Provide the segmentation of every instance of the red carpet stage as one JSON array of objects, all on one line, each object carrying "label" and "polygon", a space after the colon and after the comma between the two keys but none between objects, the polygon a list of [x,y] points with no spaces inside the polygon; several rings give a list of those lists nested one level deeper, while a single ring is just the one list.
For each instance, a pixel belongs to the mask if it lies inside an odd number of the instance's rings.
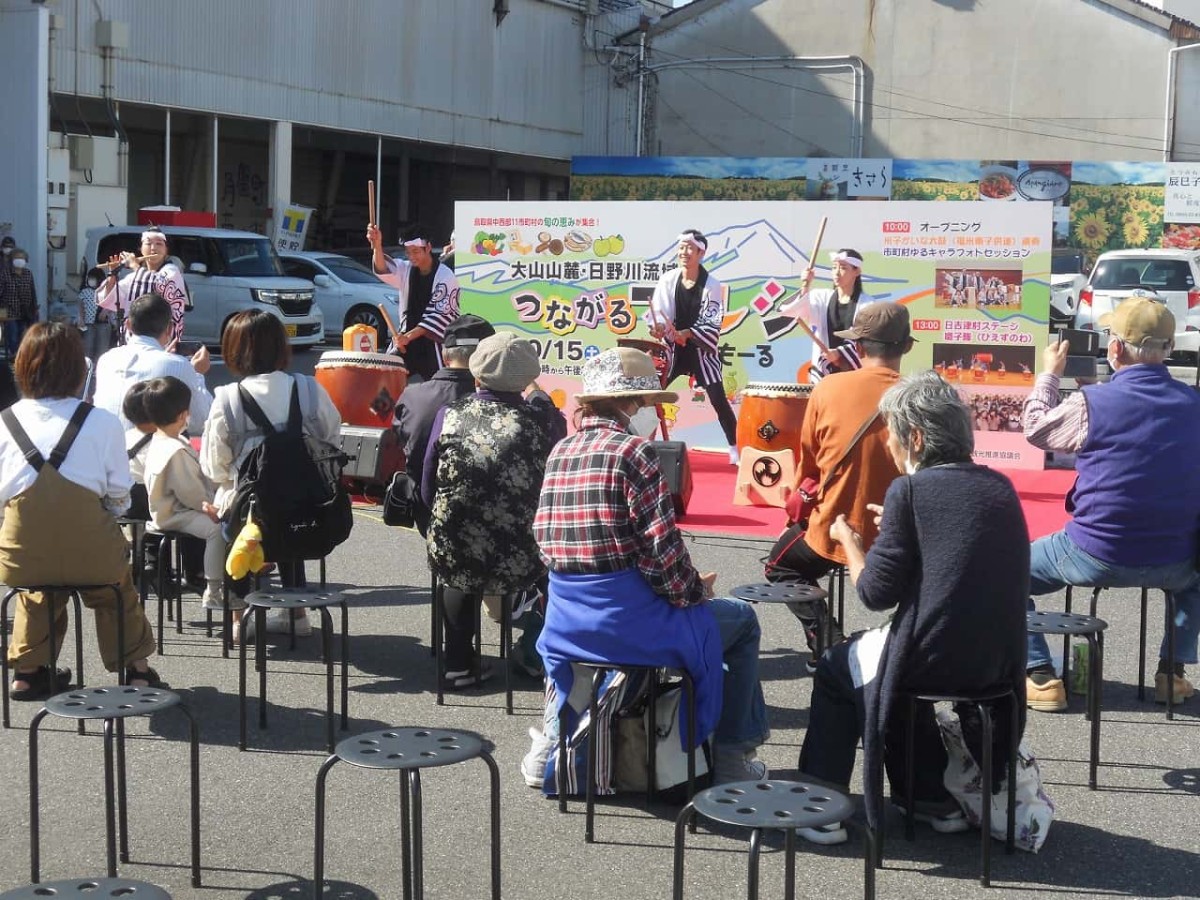
[{"label": "red carpet stage", "polygon": [[[775,538],[783,528],[786,513],[780,508],[732,505],[737,469],[729,464],[726,450],[715,452],[689,450],[688,455],[694,483],[694,489],[686,515],[678,522],[684,531],[726,533],[745,538]],[[1074,481],[1075,471],[1059,470],[1001,470],[1013,483],[1020,497],[1031,539],[1059,530],[1068,519],[1064,507],[1064,498]]]}]

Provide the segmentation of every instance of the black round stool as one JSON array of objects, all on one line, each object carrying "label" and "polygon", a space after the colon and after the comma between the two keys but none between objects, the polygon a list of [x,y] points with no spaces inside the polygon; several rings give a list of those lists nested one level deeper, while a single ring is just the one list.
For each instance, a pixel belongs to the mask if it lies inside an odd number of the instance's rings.
[{"label": "black round stool", "polygon": [[397,727],[363,734],[342,740],[321,767],[317,776],[314,865],[314,897],[324,895],[325,790],[328,773],[340,759],[361,768],[395,771],[400,773],[402,883],[404,900],[424,900],[421,769],[446,766],[477,758],[482,759],[489,769],[491,810],[491,900],[501,900],[499,769],[480,737],[459,730],[412,727]]},{"label": "black round stool", "polygon": [[[7,658],[8,618],[8,607],[13,596],[19,593],[41,593],[45,600],[49,626],[48,639],[54,649],[55,599],[56,594],[68,594],[75,612],[75,635],[76,669],[74,676],[77,684],[84,682],[83,664],[82,609],[81,590],[113,590],[117,623],[118,683],[123,685],[125,677],[124,607],[119,584],[99,585],[68,586],[56,585],[28,586],[11,586],[0,603],[0,675],[3,679],[2,706],[2,721],[4,729],[10,728],[9,666]],[[49,666],[53,678],[56,671],[57,652],[53,649]],[[84,734],[84,721],[80,719],[78,725],[79,734]]]},{"label": "black round stool", "polygon": [[161,888],[144,882],[118,878],[78,878],[52,882],[47,882],[14,889],[0,894],[0,900],[39,900],[46,897],[56,897],[65,900],[76,898],[83,900],[100,900],[113,897],[128,898],[135,900],[171,900],[171,895]]},{"label": "black round stool", "polygon": [[[38,743],[40,723],[49,715],[70,719],[103,721],[106,845],[108,878],[117,878],[117,827],[119,827],[121,862],[129,862],[126,771],[124,719],[136,716],[148,716],[165,709],[176,708],[186,716],[190,731],[191,868],[193,887],[200,887],[199,758],[199,737],[195,719],[176,693],[163,689],[119,685],[108,687],[82,688],[52,696],[31,721],[29,732],[29,779],[31,870],[31,881],[36,884],[40,880]],[[114,790],[114,730],[116,734],[116,768]]]},{"label": "black round stool", "polygon": [[[1097,786],[1097,771],[1099,759],[1100,729],[1103,663],[1104,631],[1108,626],[1107,622],[1096,617],[1070,613],[1031,611],[1027,613],[1027,631],[1034,633],[1064,636],[1064,651],[1069,651],[1067,644],[1071,636],[1083,636],[1088,641],[1089,647],[1087,703],[1085,714],[1091,725],[1088,787],[1094,791]],[[1071,653],[1066,652],[1066,659]]]},{"label": "black round stool", "polygon": [[[834,573],[830,572],[830,590],[826,591],[816,585],[800,582],[776,582],[747,584],[736,587],[730,592],[730,596],[751,603],[827,602],[827,612],[824,622],[824,627],[818,632],[819,646],[812,652],[812,662],[814,666],[821,654],[832,643],[834,615]],[[844,581],[840,602],[844,606]],[[839,612],[838,622],[841,623],[842,617]]]},{"label": "black round stool", "polygon": [[[348,729],[348,613],[344,594],[325,591],[283,590],[278,592],[254,591],[246,596],[247,609],[245,616],[255,615],[255,665],[259,675],[259,729],[267,728],[266,652],[265,638],[266,626],[266,614],[269,609],[304,610],[318,610],[322,618],[321,638],[323,659],[326,666],[326,690],[327,752],[334,753],[334,666],[331,646],[333,626],[328,606],[339,606],[341,610],[341,730]],[[246,708],[247,681],[246,672],[246,642],[243,638],[240,646],[239,659],[239,751],[247,749]]]},{"label": "black round stool", "polygon": [[[780,780],[759,781],[747,781],[724,784],[699,792],[682,810],[676,820],[674,851],[673,900],[683,900],[685,834],[688,824],[697,813],[713,821],[750,829],[747,899],[756,900],[759,894],[759,858],[763,830],[785,831],[785,879],[783,897],[787,900],[795,900],[795,844],[797,828],[814,828],[848,821],[853,813],[853,805],[847,796],[837,791],[810,783]],[[874,898],[874,868],[869,835],[865,866],[866,898]]]}]

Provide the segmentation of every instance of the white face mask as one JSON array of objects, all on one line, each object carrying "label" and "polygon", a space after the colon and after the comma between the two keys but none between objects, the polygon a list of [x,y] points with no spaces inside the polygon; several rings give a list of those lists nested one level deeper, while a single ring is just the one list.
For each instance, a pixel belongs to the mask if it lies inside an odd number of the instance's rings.
[{"label": "white face mask", "polygon": [[633,434],[644,437],[649,437],[653,435],[659,424],[656,406],[646,406],[638,409],[628,420],[628,430]]},{"label": "white face mask", "polygon": [[3,255],[7,256],[11,254],[13,248],[5,246],[0,251]]},{"label": "white face mask", "polygon": [[27,264],[26,260],[21,258],[17,258],[12,261],[13,268],[18,270],[26,268]]}]

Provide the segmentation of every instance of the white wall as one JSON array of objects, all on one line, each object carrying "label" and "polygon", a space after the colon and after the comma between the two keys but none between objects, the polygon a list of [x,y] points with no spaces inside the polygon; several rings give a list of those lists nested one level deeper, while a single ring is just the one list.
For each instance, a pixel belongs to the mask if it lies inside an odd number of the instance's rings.
[{"label": "white wall", "polygon": [[[749,55],[861,56],[868,72],[866,156],[952,158],[1161,159],[1167,49],[1175,45],[1167,31],[1137,15],[1122,12],[1100,0],[841,0],[726,0],[666,17],[683,24],[653,36],[653,60]],[[668,155],[847,155],[852,118],[848,75],[816,76],[788,70],[737,72],[716,67],[661,72],[658,79],[657,144],[647,151]],[[1179,133],[1200,148],[1195,100],[1197,83],[1189,71],[1181,97]]]}]

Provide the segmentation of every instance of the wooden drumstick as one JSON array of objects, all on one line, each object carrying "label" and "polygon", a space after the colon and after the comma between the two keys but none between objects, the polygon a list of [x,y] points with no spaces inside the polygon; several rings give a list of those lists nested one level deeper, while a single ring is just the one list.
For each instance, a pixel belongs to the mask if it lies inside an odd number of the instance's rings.
[{"label": "wooden drumstick", "polygon": [[[829,348],[820,340],[809,325],[800,314],[793,315],[794,320],[820,350],[822,353],[827,352]],[[804,293],[803,288],[793,294],[791,298],[784,302],[780,307],[785,307]]]},{"label": "wooden drumstick", "polygon": [[378,307],[383,317],[391,335],[393,342],[398,344],[400,334],[393,321],[390,316],[389,312],[383,304],[378,304]]},{"label": "wooden drumstick", "polygon": [[368,221],[371,226],[376,226],[376,199],[375,184],[374,180],[368,180]]},{"label": "wooden drumstick", "polygon": [[809,266],[813,268],[820,250],[827,224],[827,216],[822,216],[820,220],[817,233],[809,259]]}]

